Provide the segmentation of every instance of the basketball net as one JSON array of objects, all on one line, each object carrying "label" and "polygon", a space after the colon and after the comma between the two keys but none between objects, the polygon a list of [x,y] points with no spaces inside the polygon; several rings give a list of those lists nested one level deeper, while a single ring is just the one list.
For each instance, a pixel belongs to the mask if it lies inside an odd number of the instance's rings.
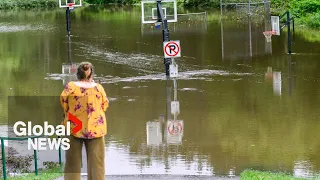
[{"label": "basketball net", "polygon": [[266,38],[267,42],[271,42],[271,39],[272,35],[276,34],[276,31],[267,31],[263,32],[263,33]]}]

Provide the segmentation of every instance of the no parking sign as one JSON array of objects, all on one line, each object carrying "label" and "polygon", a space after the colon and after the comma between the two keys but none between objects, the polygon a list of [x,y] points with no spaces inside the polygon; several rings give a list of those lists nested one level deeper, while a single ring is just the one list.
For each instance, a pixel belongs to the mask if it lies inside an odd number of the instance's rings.
[{"label": "no parking sign", "polygon": [[180,41],[178,40],[176,41],[168,41],[163,43],[164,53],[165,58],[170,58],[181,57],[181,52]]}]

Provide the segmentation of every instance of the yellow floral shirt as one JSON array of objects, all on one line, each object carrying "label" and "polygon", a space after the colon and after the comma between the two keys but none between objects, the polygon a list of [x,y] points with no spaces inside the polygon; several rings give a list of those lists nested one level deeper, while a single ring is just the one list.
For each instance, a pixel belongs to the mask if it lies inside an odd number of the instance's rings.
[{"label": "yellow floral shirt", "polygon": [[72,133],[72,131],[75,126],[70,120],[71,127],[70,131],[73,136],[80,138],[90,139],[97,138],[104,136],[107,132],[107,124],[105,112],[109,105],[109,101],[105,92],[104,88],[100,84],[96,83],[96,86],[88,88],[81,87],[75,85],[75,82],[71,81],[65,87],[60,96],[60,102],[64,110],[65,115],[62,124],[66,126],[67,122],[69,121],[68,117],[68,113],[70,113],[81,121],[82,121],[82,129],[75,134]]}]

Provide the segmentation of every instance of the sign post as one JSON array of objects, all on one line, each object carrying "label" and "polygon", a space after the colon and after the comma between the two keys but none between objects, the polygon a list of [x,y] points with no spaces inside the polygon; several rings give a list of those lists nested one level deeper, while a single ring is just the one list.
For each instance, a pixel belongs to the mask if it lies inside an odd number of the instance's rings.
[{"label": "sign post", "polygon": [[[164,53],[164,61],[166,74],[167,78],[168,76],[173,77],[177,77],[178,71],[177,69],[178,67],[175,63],[173,58],[181,56],[180,51],[180,41],[170,41],[169,35],[168,22],[166,14],[166,9],[162,7],[161,0],[157,0],[157,22],[162,22],[163,28],[163,33]],[[152,8],[153,17],[154,19],[154,13],[155,7],[153,10]],[[156,27],[159,27],[159,24],[156,23]],[[176,2],[176,1],[174,1],[175,5],[176,8]],[[175,10],[175,17],[176,15],[176,9]],[[171,60],[172,62],[169,61]]]},{"label": "sign post", "polygon": [[81,7],[82,5],[82,0],[59,0],[59,7],[62,8],[66,8],[66,29],[69,37],[71,34],[70,30],[71,28],[71,23],[70,14],[72,9],[73,11],[75,7]]},{"label": "sign post", "polygon": [[[276,35],[280,35],[280,30],[287,26],[288,46],[288,54],[291,55],[292,53],[292,48],[291,31],[291,22],[293,27],[293,30],[292,28],[293,37],[294,39],[294,17],[290,17],[290,12],[288,11],[286,11],[283,15],[279,16],[272,16],[271,19],[272,30],[276,32]],[[286,22],[282,25],[284,26],[280,27],[280,19],[284,18],[282,17],[286,17]]]},{"label": "sign post", "polygon": [[163,47],[164,55],[165,59],[171,58],[171,62],[172,61],[169,67],[169,76],[172,77],[177,77],[178,75],[178,66],[175,62],[174,58],[179,57],[181,57],[181,52],[180,41],[178,40],[174,41],[167,41],[163,42]]}]

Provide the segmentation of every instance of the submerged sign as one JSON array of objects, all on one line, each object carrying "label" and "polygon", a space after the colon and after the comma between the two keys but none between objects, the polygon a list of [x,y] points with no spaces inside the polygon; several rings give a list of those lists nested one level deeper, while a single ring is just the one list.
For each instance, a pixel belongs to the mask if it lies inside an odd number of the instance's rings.
[{"label": "submerged sign", "polygon": [[184,130],[184,124],[182,120],[170,120],[172,121],[167,121],[167,128],[166,139],[168,144],[180,144],[182,143],[182,139]]}]

